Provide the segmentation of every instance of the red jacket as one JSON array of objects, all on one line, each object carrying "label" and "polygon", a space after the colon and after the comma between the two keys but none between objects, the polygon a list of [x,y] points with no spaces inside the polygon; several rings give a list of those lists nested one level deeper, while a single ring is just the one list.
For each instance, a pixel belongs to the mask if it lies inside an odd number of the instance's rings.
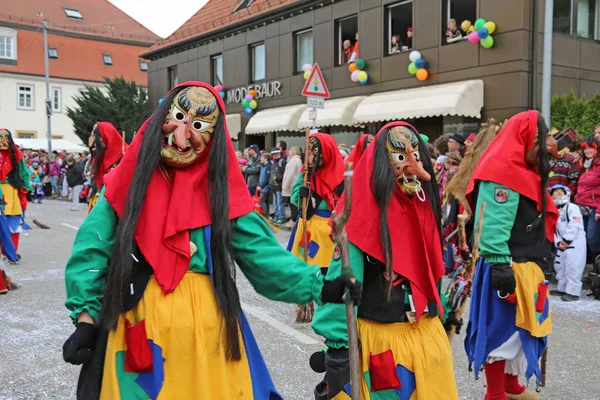
[{"label": "red jacket", "polygon": [[576,204],[588,206],[600,210],[600,157],[597,157],[593,162],[591,167],[588,172],[582,167],[578,183],[576,199]]}]

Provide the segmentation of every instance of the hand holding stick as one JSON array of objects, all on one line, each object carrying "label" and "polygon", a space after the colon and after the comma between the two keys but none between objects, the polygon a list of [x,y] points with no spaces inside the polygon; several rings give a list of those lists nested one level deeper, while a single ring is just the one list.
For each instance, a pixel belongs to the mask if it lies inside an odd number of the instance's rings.
[{"label": "hand holding stick", "polygon": [[[304,249],[303,254],[304,261],[308,262],[308,233],[307,224],[308,202],[310,197],[309,164],[309,146],[310,130],[307,129],[305,135],[306,135],[305,142],[304,172],[303,181],[303,186],[309,188],[309,196],[302,198],[302,213],[303,235],[303,245]],[[298,305],[297,310],[296,323],[311,323],[314,311],[314,304],[312,303],[308,305]]]}]

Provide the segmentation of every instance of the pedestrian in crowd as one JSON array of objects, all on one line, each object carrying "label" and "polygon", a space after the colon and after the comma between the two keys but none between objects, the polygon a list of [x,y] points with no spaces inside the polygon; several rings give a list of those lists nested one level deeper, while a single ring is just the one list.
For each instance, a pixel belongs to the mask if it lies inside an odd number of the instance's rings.
[{"label": "pedestrian in crowd", "polygon": [[582,146],[580,142],[570,143],[569,147],[560,151],[558,160],[552,159],[550,163],[550,175],[548,183],[549,187],[552,187],[556,185],[561,185],[569,187],[571,199],[575,199],[577,193],[577,189],[581,166],[580,166],[578,149]]},{"label": "pedestrian in crowd", "polygon": [[433,144],[434,148],[434,158],[437,160],[439,156],[443,156],[449,151],[449,147],[448,144],[451,134],[444,134],[436,139]]},{"label": "pedestrian in crowd", "polygon": [[275,147],[271,152],[272,164],[269,177],[269,190],[272,194],[274,206],[274,214],[273,223],[280,225],[286,223],[286,217],[282,191],[282,186],[286,163],[286,160],[282,157],[280,148]]},{"label": "pedestrian in crowd", "polygon": [[281,151],[281,156],[287,163],[288,157],[287,148],[287,144],[285,141],[281,140],[280,140],[277,145],[277,146]]},{"label": "pedestrian in crowd", "polygon": [[246,177],[247,187],[252,197],[256,194],[256,189],[258,185],[259,181],[260,168],[261,168],[260,160],[258,155],[259,153],[259,148],[255,143],[248,148],[248,163],[244,170],[244,173]]},{"label": "pedestrian in crowd", "polygon": [[270,215],[269,211],[270,211],[269,203],[270,205],[270,197],[269,183],[270,173],[272,164],[271,161],[271,155],[268,153],[263,153],[261,156],[261,166],[259,178],[260,198],[260,205],[263,211],[263,215],[268,219]]},{"label": "pedestrian in crowd", "polygon": [[447,23],[446,40],[447,43],[451,43],[460,39],[464,36],[463,35],[462,31],[458,28],[455,18],[450,18]]},{"label": "pedestrian in crowd", "polygon": [[556,231],[554,237],[554,242],[557,254],[554,265],[557,275],[558,285],[557,290],[550,291],[551,295],[561,296],[562,301],[574,301],[578,300],[582,290],[582,277],[586,262],[587,247],[583,219],[579,207],[571,202],[571,194],[569,189],[563,185],[555,185],[551,187],[550,192],[554,202],[560,212],[560,216],[556,226]]},{"label": "pedestrian in crowd", "polygon": [[355,169],[363,155],[370,143],[374,140],[374,136],[370,134],[364,134],[359,137],[357,142],[349,155],[345,160],[346,163],[352,163],[352,168]]},{"label": "pedestrian in crowd", "polygon": [[75,155],[74,157],[70,156],[67,160],[67,176],[66,176],[68,185],[71,190],[72,204],[71,211],[79,211],[79,201],[80,193],[83,188],[84,181],[83,172],[83,164],[81,163],[81,159],[79,155]]},{"label": "pedestrian in crowd", "polygon": [[289,148],[289,156],[285,168],[282,185],[282,194],[285,206],[290,206],[291,218],[287,223],[286,228],[292,229],[297,220],[298,216],[298,206],[290,201],[292,190],[297,180],[302,168],[302,154],[300,148],[296,146]]},{"label": "pedestrian in crowd", "polygon": [[453,152],[457,152],[459,153],[461,157],[463,157],[466,150],[465,143],[467,139],[462,135],[457,133],[454,133],[450,135],[448,142],[448,151]]},{"label": "pedestrian in crowd", "polygon": [[48,176],[50,177],[50,181],[52,188],[52,193],[51,197],[55,198],[60,195],[59,189],[58,180],[61,174],[61,168],[59,163],[57,160],[57,156],[53,154],[50,158],[49,171]]},{"label": "pedestrian in crowd", "polygon": [[473,145],[473,144],[477,137],[477,134],[475,133],[471,133],[467,138],[464,143],[465,147],[465,152],[469,150]]},{"label": "pedestrian in crowd", "polygon": [[593,135],[596,139],[600,140],[600,123],[598,123],[595,127],[594,131],[594,135]]},{"label": "pedestrian in crowd", "polygon": [[580,175],[577,186],[576,203],[581,207],[588,244],[590,251],[589,259],[593,262],[600,253],[600,158],[598,152],[600,145],[600,141],[594,137],[588,137],[582,144],[583,156],[580,161]]},{"label": "pedestrian in crowd", "polygon": [[31,185],[33,189],[32,198],[34,203],[42,204],[42,201],[44,197],[43,186],[43,180],[44,174],[43,169],[38,158],[32,159],[32,164],[29,168],[29,172],[31,181]]}]

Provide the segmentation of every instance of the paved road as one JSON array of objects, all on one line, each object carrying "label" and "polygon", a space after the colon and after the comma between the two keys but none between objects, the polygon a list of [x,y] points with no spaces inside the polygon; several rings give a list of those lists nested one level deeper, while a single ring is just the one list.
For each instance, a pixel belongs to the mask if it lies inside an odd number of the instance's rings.
[{"label": "paved road", "polygon": [[[63,279],[64,268],[75,234],[85,215],[83,211],[71,212],[67,203],[47,201],[44,205],[31,205],[31,210],[36,217],[51,226],[51,230],[41,230],[36,227],[22,238],[21,251],[23,258],[23,264],[10,268],[11,276],[24,285],[22,289],[0,297],[0,400],[74,399],[78,369],[62,362],[61,346],[72,330],[67,311],[63,305],[65,295]],[[547,399],[564,400],[576,399],[585,400],[600,399],[600,326],[600,302],[587,299],[576,303],[553,302],[554,332],[551,337],[548,364],[548,387],[542,391]],[[309,326],[294,324],[295,313],[293,305],[271,302],[257,295],[249,284],[240,274],[238,285],[243,303],[260,346],[277,386],[285,399],[308,400],[312,398],[312,390],[320,378],[309,369],[307,360],[310,354],[321,347],[321,339],[313,333]],[[462,343],[465,334],[454,340],[455,368],[461,399],[483,399],[484,380],[475,381],[468,371]],[[287,242],[288,232],[281,232],[276,236],[282,244]]]}]

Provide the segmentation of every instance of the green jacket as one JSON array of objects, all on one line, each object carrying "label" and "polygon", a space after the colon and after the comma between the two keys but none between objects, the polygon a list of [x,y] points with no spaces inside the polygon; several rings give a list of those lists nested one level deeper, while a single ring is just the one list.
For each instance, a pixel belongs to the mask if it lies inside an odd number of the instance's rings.
[{"label": "green jacket", "polygon": [[[308,265],[281,247],[266,224],[260,216],[253,212],[233,220],[231,226],[231,236],[234,259],[239,267],[258,293],[272,300],[298,304],[306,304],[313,300],[319,303],[323,284],[323,278],[318,267]],[[96,205],[80,227],[73,246],[72,254],[66,265],[65,276],[67,299],[65,305],[71,312],[70,316],[75,324],[80,313],[86,310],[96,321],[100,310],[108,265],[115,240],[115,232],[118,220],[117,214],[105,198],[102,192]],[[197,245],[198,251],[191,257],[190,270],[199,273],[208,274],[206,251],[202,228],[190,230],[190,240]]]},{"label": "green jacket", "polygon": [[[303,185],[303,181],[304,173],[300,173],[295,184],[292,189],[290,202],[295,205],[301,210],[302,208],[302,200],[299,195],[300,189]],[[322,201],[317,208],[317,210],[329,211],[326,201]]]}]

